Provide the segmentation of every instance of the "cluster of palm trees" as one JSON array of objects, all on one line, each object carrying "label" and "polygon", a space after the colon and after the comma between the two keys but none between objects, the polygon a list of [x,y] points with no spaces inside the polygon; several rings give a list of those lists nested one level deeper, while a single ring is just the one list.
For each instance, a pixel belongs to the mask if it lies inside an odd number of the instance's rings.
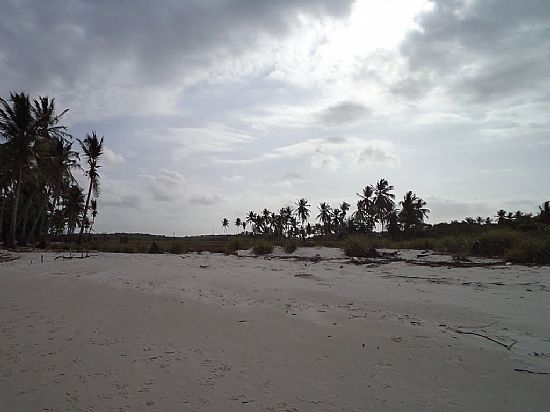
[{"label": "cluster of palm trees", "polygon": [[[496,212],[495,218],[489,217],[484,218],[480,216],[475,218],[471,217],[467,217],[461,222],[470,225],[491,225],[495,223],[499,225],[511,226],[526,225],[536,223],[550,224],[550,201],[547,201],[539,206],[539,213],[535,215],[531,213],[526,213],[519,210],[513,212],[500,209]],[[458,223],[458,221],[454,221],[451,223]]]},{"label": "cluster of palm trees", "polygon": [[[408,234],[422,227],[429,211],[426,207],[426,202],[410,191],[405,194],[403,200],[399,202],[400,210],[395,203],[394,187],[385,179],[381,179],[374,185],[368,185],[362,189],[354,212],[349,214],[350,204],[344,201],[338,207],[332,207],[324,201],[318,205],[317,223],[312,224],[308,222],[311,212],[311,206],[304,197],[295,202],[294,208],[289,206],[281,208],[278,212],[273,212],[266,208],[260,212],[249,211],[245,219],[238,217],[235,221],[236,227],[246,233],[247,226],[251,229],[248,233],[278,238],[286,237],[293,238],[321,235],[327,236],[334,235],[341,236],[345,234],[362,233],[366,234],[373,232],[378,223],[382,232],[386,228],[390,233],[395,234],[402,231]],[[222,226],[226,232],[230,224],[228,218],[223,218]]]},{"label": "cluster of palm trees", "polygon": [[[27,93],[11,93],[9,99],[0,98],[0,239],[9,247],[37,240],[46,241],[49,234],[74,234],[79,227],[78,241],[81,242],[85,231],[91,232],[97,212],[97,199],[99,192],[99,160],[104,150],[103,138],[99,138],[94,131],[82,140],[77,139],[85,161],[84,169],[81,165],[79,153],[73,149],[74,139],[60,122],[68,110],[57,113],[55,106],[55,99],[40,97],[31,100]],[[76,181],[73,172],[83,168],[89,182],[87,193]]]}]

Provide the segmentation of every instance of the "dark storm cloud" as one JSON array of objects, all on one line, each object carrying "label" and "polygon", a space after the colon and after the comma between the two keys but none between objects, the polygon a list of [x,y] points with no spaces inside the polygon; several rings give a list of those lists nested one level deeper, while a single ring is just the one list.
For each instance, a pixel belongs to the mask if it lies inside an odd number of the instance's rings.
[{"label": "dark storm cloud", "polygon": [[[65,0],[31,1],[6,0],[2,4],[0,18],[0,72],[3,78],[2,88],[21,88],[31,91],[78,87],[103,88],[116,83],[127,87],[142,82],[153,85],[168,83],[176,77],[198,68],[207,69],[222,57],[238,55],[250,49],[266,36],[277,38],[284,36],[299,24],[299,15],[341,17],[350,12],[349,1],[314,0],[310,1],[251,1],[243,0],[211,1],[127,0],[107,1]],[[3,95],[7,90],[0,90]]]},{"label": "dark storm cloud", "polygon": [[409,73],[406,78],[394,85],[394,92],[416,97],[436,87],[444,88],[458,98],[481,102],[510,97],[529,91],[537,93],[542,90],[548,90],[550,67],[550,2],[543,0],[504,1],[494,0],[466,1],[458,0],[435,0],[433,10],[419,16],[418,23],[421,29],[411,33],[402,44],[401,51],[408,63]]}]

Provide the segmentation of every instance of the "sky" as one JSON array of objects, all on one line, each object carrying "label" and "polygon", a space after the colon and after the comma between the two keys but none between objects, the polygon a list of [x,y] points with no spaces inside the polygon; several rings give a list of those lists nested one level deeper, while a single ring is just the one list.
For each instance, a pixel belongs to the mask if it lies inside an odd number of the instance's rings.
[{"label": "sky", "polygon": [[54,97],[59,110],[70,108],[63,120],[77,139],[94,130],[105,138],[106,149],[101,162],[101,191],[95,228],[98,232],[144,232],[172,235],[222,233],[221,218],[243,217],[251,210],[277,210],[305,196],[312,206],[312,216],[317,216],[316,206],[324,201],[336,207],[344,200],[354,205],[362,188],[384,177],[394,186],[397,201],[410,189],[428,202],[430,223],[481,216],[495,216],[497,209],[533,211],[550,196],[550,4],[549,0],[283,0],[279,1],[249,0],[117,0],[1,0],[0,5],[0,96],[7,98],[10,91]]}]

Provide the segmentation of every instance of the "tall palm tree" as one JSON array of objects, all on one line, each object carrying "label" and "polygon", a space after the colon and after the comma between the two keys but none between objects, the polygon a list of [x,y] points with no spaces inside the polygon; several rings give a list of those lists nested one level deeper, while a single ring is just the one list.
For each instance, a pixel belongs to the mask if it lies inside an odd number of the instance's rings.
[{"label": "tall palm tree", "polygon": [[251,226],[253,235],[256,232],[257,228],[256,221],[257,223],[257,216],[255,212],[251,211],[249,211],[248,215],[247,213],[246,222],[248,222]]},{"label": "tall palm tree", "polygon": [[300,198],[296,203],[297,206],[296,213],[302,224],[302,228],[307,221],[310,215],[310,211],[308,201],[304,198]]},{"label": "tall palm tree", "polygon": [[227,233],[227,228],[229,225],[229,220],[227,218],[223,218],[222,221],[222,227],[224,228],[224,232]]},{"label": "tall palm tree", "polygon": [[235,222],[235,226],[240,230],[242,223],[242,221],[240,217],[236,218]]},{"label": "tall palm tree", "polygon": [[384,231],[384,223],[387,219],[387,215],[392,208],[394,204],[395,195],[390,192],[393,191],[394,187],[388,183],[387,179],[381,178],[376,184],[374,191],[375,196],[374,198],[374,202],[381,225],[381,230]]},{"label": "tall palm tree", "polygon": [[[87,162],[88,168],[86,174],[89,178],[90,182],[84,210],[83,220],[86,220],[87,212],[89,207],[90,199],[93,190],[95,196],[97,197],[99,193],[99,175],[98,170],[100,167],[98,161],[104,150],[104,138],[98,139],[95,131],[92,131],[92,133],[87,135],[84,141],[78,140],[79,142]],[[79,233],[78,243],[82,243],[82,238],[84,231],[84,225],[81,225],[80,235]]]},{"label": "tall palm tree", "polygon": [[7,242],[7,247],[14,247],[16,242],[16,230],[21,190],[24,176],[23,172],[34,160],[33,146],[36,140],[37,126],[37,122],[33,115],[33,111],[29,96],[23,93],[10,94],[9,102],[0,97],[0,135],[6,140],[5,147],[10,153],[11,163],[7,166],[12,169],[14,177],[14,182],[15,194],[13,197],[10,226]]},{"label": "tall palm tree", "polygon": [[317,219],[321,221],[323,225],[324,229],[324,234],[327,235],[329,231],[329,228],[331,220],[331,209],[330,205],[325,202],[323,202],[318,206],[319,214],[317,215]]},{"label": "tall palm tree", "polygon": [[412,191],[408,191],[400,203],[402,209],[398,214],[399,219],[403,225],[405,232],[409,232],[423,223],[429,212],[429,209],[425,208],[426,202],[422,199],[416,196]]},{"label": "tall palm tree", "polygon": [[377,220],[377,215],[373,197],[375,193],[375,188],[371,185],[367,185],[362,189],[362,193],[356,193],[361,198],[357,203],[357,210],[354,214],[355,221],[362,227],[363,231],[367,232],[371,232],[374,228]]},{"label": "tall palm tree", "polygon": [[85,226],[83,223],[84,219],[80,219],[80,216],[83,211],[84,207],[84,200],[83,189],[77,185],[72,185],[65,194],[64,205],[64,212],[65,218],[67,222],[67,235],[73,235],[75,230],[79,224],[81,228]]}]

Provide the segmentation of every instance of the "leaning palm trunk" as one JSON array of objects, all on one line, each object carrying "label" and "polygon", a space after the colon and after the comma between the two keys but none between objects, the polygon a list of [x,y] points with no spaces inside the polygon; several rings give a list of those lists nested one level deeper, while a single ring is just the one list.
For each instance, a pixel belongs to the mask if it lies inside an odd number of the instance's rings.
[{"label": "leaning palm trunk", "polygon": [[21,189],[22,171],[22,166],[20,165],[19,167],[17,180],[16,185],[16,194],[13,201],[9,235],[7,245],[9,247],[15,247],[16,243],[16,235],[17,217],[18,207],[20,196]]},{"label": "leaning palm trunk", "polygon": [[86,219],[87,213],[88,207],[89,209],[89,204],[91,196],[93,184],[93,181],[91,177],[90,179],[90,183],[88,192],[85,206],[84,211],[84,213],[77,243],[77,244],[81,244],[84,232],[85,227],[84,223]]}]

